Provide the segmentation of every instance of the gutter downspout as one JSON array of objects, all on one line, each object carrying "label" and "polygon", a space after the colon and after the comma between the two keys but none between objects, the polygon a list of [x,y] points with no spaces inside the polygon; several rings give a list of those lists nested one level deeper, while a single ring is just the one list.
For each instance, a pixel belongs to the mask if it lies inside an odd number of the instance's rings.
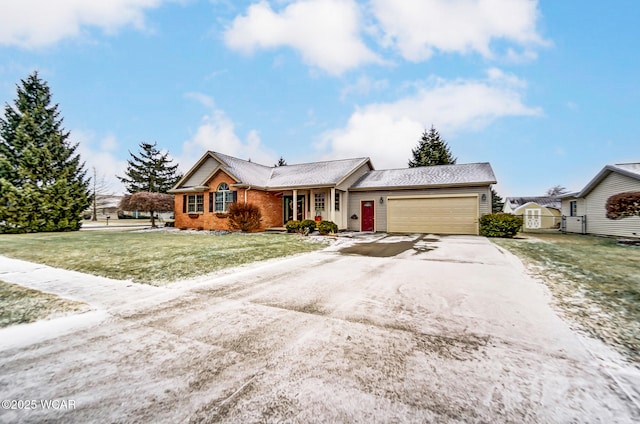
[{"label": "gutter downspout", "polygon": [[251,191],[252,186],[247,186],[249,187],[245,188],[244,195],[244,202],[246,206],[247,203],[247,193],[250,189]]}]

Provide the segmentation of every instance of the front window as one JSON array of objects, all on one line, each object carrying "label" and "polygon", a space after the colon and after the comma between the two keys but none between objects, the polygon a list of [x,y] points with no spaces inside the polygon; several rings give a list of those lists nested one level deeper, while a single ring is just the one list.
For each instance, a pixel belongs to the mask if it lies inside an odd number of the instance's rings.
[{"label": "front window", "polygon": [[197,194],[195,195],[188,195],[187,200],[187,213],[200,213],[204,212],[204,194]]},{"label": "front window", "polygon": [[235,201],[234,196],[234,192],[230,190],[228,184],[222,182],[215,193],[215,212],[227,212],[229,204],[233,203]]},{"label": "front window", "polygon": [[570,216],[577,216],[577,201],[573,200],[575,201],[570,201],[569,206],[570,204]]},{"label": "front window", "polygon": [[317,211],[321,211],[325,210],[325,194],[323,193],[316,193],[315,196],[315,210]]}]

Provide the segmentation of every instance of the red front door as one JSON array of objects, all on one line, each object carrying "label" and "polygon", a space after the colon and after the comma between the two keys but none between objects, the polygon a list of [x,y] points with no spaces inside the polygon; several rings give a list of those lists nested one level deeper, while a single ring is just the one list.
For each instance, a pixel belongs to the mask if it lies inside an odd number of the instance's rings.
[{"label": "red front door", "polygon": [[374,223],[374,201],[361,201],[361,231],[374,231],[375,226]]}]

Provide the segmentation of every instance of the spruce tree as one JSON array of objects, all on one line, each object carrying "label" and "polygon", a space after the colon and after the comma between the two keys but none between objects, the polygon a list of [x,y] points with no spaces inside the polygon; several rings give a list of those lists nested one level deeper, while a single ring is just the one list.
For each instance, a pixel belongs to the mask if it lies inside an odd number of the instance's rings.
[{"label": "spruce tree", "polygon": [[492,187],[490,191],[491,191],[492,199],[492,213],[497,213],[502,212],[503,207],[504,205],[504,201],[502,197],[497,193],[493,187]]},{"label": "spruce tree", "polygon": [[456,159],[451,153],[445,140],[441,139],[439,132],[432,126],[429,131],[425,130],[416,148],[412,150],[413,158],[409,160],[408,167],[432,166],[437,165],[456,164]]},{"label": "spruce tree", "polygon": [[125,171],[126,177],[118,177],[130,194],[138,192],[167,193],[167,191],[173,187],[180,177],[177,173],[178,164],[172,165],[167,153],[162,154],[156,146],[155,141],[153,144],[141,142],[139,156],[129,152],[131,157],[128,161],[128,169]]},{"label": "spruce tree", "polygon": [[91,202],[84,165],[76,151],[78,145],[69,141],[69,132],[63,129],[58,105],[51,103],[51,93],[47,84],[34,72],[17,87],[17,97],[13,105],[6,104],[4,118],[0,118],[0,233],[14,233],[79,230],[81,223],[81,215]]}]

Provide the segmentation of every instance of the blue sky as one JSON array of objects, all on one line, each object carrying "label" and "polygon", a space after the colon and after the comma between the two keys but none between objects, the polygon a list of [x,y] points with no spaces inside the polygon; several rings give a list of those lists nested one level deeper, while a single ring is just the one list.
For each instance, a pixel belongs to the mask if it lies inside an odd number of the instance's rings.
[{"label": "blue sky", "polygon": [[435,125],[460,163],[491,162],[498,180],[497,191],[502,197],[540,195],[556,184],[578,192],[605,164],[640,162],[640,55],[637,44],[640,39],[640,3],[636,0],[571,2],[551,0],[367,0],[238,1],[224,0],[111,0],[107,2],[26,0],[4,0],[0,5],[0,103],[13,103],[18,82],[36,69],[49,86],[85,162],[109,181],[114,192],[123,191],[114,175],[123,175],[129,150],[136,152],[141,141],[157,142],[187,171],[208,148],[271,166],[281,155],[290,163],[369,156],[377,169],[404,168],[424,129]]}]

